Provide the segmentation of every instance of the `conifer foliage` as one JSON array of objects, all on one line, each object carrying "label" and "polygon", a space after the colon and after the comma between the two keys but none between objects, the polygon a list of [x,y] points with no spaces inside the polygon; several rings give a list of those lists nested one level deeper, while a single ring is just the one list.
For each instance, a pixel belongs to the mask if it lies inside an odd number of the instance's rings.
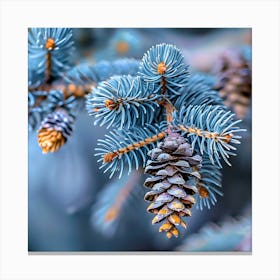
[{"label": "conifer foliage", "polygon": [[149,190],[145,196],[145,200],[151,202],[146,211],[154,214],[153,224],[160,223],[159,231],[166,233],[167,237],[179,236],[178,225],[188,227],[183,216],[191,216],[191,207],[197,202],[197,208],[202,210],[205,205],[208,209],[217,202],[216,194],[222,196],[221,171],[223,164],[231,165],[229,157],[234,156],[241,137],[240,133],[244,130],[239,127],[240,120],[225,106],[217,91],[212,88],[208,78],[190,74],[189,67],[182,53],[175,45],[162,43],[151,47],[143,56],[141,61],[126,58],[113,62],[104,62],[94,65],[84,64],[73,66],[71,59],[74,44],[71,29],[63,28],[32,28],[29,32],[29,122],[31,129],[38,127],[38,142],[44,153],[58,151],[72,134],[76,116],[83,107],[94,120],[95,126],[105,126],[110,130],[103,139],[99,139],[96,149],[96,155],[102,163],[101,168],[110,173],[110,177],[115,175],[121,178],[125,171],[129,173],[137,169],[145,171],[149,175],[144,184]]}]

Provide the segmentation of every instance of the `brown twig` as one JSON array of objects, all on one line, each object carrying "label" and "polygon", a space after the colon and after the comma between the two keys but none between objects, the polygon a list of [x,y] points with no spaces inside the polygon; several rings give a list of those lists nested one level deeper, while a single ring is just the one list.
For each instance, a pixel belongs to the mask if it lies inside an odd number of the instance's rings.
[{"label": "brown twig", "polygon": [[54,49],[55,47],[55,43],[54,39],[50,38],[48,38],[46,42],[45,47],[47,49],[46,60],[45,80],[46,83],[50,83],[51,81],[51,75],[52,61],[52,57],[51,53]]},{"label": "brown twig", "polygon": [[121,148],[110,153],[105,154],[103,158],[104,163],[109,162],[110,162],[119,156],[129,152],[133,150],[144,146],[157,141],[165,137],[166,133],[164,131],[159,133],[158,134],[151,137],[145,139],[136,143],[134,143],[123,148]]},{"label": "brown twig", "polygon": [[213,139],[217,142],[222,141],[226,143],[229,143],[231,140],[233,136],[233,134],[222,135],[216,132],[211,132],[206,130],[202,130],[198,128],[194,128],[182,125],[177,126],[183,131],[190,133],[196,134],[198,136]]}]

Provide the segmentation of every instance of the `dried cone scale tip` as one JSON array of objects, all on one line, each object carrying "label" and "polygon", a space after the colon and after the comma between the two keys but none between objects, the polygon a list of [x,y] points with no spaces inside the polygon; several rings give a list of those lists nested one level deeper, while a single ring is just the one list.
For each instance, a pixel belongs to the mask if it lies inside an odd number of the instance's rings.
[{"label": "dried cone scale tip", "polygon": [[177,226],[180,225],[186,228],[187,225],[182,218],[185,216],[191,216],[190,209],[196,201],[193,196],[197,191],[196,184],[200,176],[197,170],[200,165],[202,157],[194,153],[190,145],[185,138],[176,133],[172,133],[159,143],[158,147],[151,150],[148,154],[151,158],[146,164],[145,173],[152,175],[146,179],[144,185],[151,189],[145,196],[145,200],[152,202],[147,209],[148,212],[156,214],[151,223],[161,223],[159,232],[165,231],[168,238],[173,236],[178,237],[178,231]]}]

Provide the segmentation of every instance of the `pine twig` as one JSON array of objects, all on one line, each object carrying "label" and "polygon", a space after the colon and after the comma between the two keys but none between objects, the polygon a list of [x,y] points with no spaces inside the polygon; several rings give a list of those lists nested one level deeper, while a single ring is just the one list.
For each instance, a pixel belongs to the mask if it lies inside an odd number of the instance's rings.
[{"label": "pine twig", "polygon": [[155,135],[140,141],[136,143],[131,144],[127,146],[114,151],[110,153],[105,154],[103,158],[103,162],[106,163],[110,162],[116,158],[122,156],[122,155],[131,151],[147,145],[157,141],[165,137],[166,133],[163,131]]},{"label": "pine twig", "polygon": [[202,130],[198,128],[194,127],[186,126],[181,124],[177,126],[182,130],[182,131],[194,134],[200,137],[206,137],[204,138],[214,139],[216,143],[217,142],[222,141],[222,142],[229,143],[231,140],[233,136],[233,134],[232,133],[225,135],[220,134],[217,132],[213,132],[205,130]]}]

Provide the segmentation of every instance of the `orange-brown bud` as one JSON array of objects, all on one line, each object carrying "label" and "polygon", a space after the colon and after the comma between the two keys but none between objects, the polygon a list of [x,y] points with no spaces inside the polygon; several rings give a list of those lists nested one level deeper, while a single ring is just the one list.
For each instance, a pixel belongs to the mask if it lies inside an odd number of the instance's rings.
[{"label": "orange-brown bud", "polygon": [[233,134],[229,134],[223,137],[226,139],[222,140],[227,143],[229,143],[231,140],[233,136]]},{"label": "orange-brown bud", "polygon": [[111,162],[117,155],[117,153],[111,152],[113,153],[108,153],[104,155],[103,160],[104,163],[109,162]]},{"label": "orange-brown bud", "polygon": [[201,186],[199,189],[199,193],[200,197],[205,198],[209,197],[209,193],[207,189],[205,187]]},{"label": "orange-brown bud", "polygon": [[116,103],[112,100],[109,99],[105,101],[105,105],[109,110],[113,110],[118,107],[118,104]]},{"label": "orange-brown bud", "polygon": [[45,48],[49,50],[53,50],[55,47],[55,43],[54,39],[50,38],[48,38],[47,42],[46,40]]},{"label": "orange-brown bud", "polygon": [[157,70],[160,75],[163,75],[165,73],[166,69],[166,64],[164,62],[160,62],[158,65],[158,66]]}]

